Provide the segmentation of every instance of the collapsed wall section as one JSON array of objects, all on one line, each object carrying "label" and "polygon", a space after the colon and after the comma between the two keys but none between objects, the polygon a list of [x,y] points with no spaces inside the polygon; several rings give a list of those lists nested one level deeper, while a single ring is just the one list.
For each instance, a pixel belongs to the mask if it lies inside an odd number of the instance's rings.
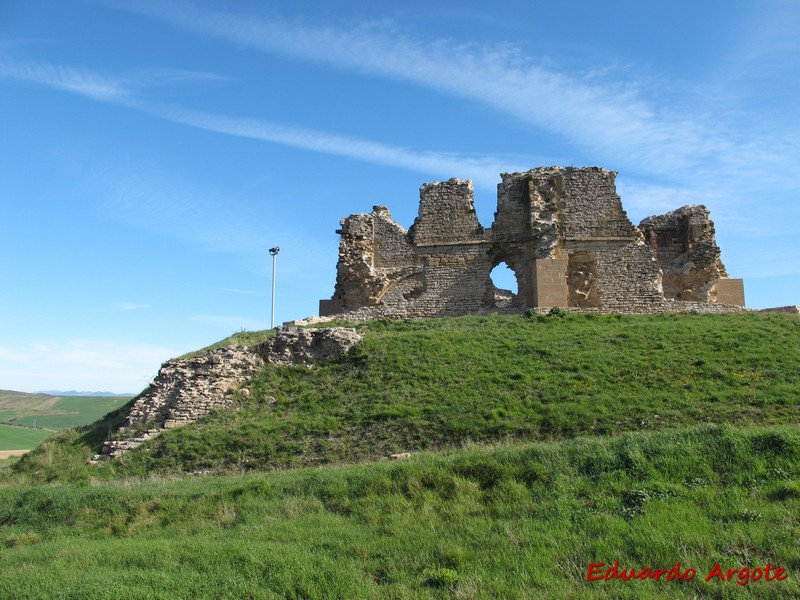
[{"label": "collapsed wall section", "polygon": [[740,280],[730,280],[721,259],[721,252],[716,243],[714,223],[710,220],[707,208],[701,205],[688,205],[668,213],[646,218],[639,225],[646,242],[652,250],[662,271],[664,296],[668,299],[680,301],[723,302],[744,305],[743,290],[740,299],[738,289]]},{"label": "collapsed wall section", "polygon": [[91,462],[110,460],[137,448],[167,430],[189,424],[210,413],[234,405],[236,393],[244,397],[249,396],[249,390],[243,387],[267,364],[282,366],[313,366],[329,360],[342,358],[363,340],[354,328],[325,328],[303,329],[283,327],[277,331],[275,337],[254,347],[235,346],[212,349],[193,356],[169,360],[164,363],[148,389],[136,399],[126,419],[126,425],[117,430],[114,439],[105,441],[100,453],[92,458]]},{"label": "collapsed wall section", "polygon": [[448,181],[425,184],[420,189],[419,215],[408,232],[392,220],[388,209],[376,206],[369,215],[352,215],[342,221],[336,288],[332,299],[320,301],[320,315],[326,315],[368,309],[379,315],[397,318],[431,316],[462,315],[480,310],[490,267],[486,249],[488,242],[486,233],[478,220],[474,207],[472,182],[453,179]]},{"label": "collapsed wall section", "polygon": [[353,215],[341,221],[339,254],[336,285],[332,299],[320,301],[320,314],[324,315],[345,312],[368,306],[377,306],[383,303],[396,304],[403,298],[417,296],[422,290],[422,261],[415,255],[407,233],[400,225],[393,221],[389,210],[382,206],[375,206],[370,214]]}]

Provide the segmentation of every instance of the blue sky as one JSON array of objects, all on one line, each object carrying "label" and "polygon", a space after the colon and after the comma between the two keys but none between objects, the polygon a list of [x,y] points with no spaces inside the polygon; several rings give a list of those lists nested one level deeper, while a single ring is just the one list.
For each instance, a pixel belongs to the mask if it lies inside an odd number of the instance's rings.
[{"label": "blue sky", "polygon": [[276,322],[317,314],[318,299],[332,296],[340,218],[384,203],[406,228],[414,221],[421,183],[458,177],[475,181],[476,207],[484,225],[491,225],[498,173],[549,165],[601,166],[618,172],[618,191],[633,222],[691,203],[709,207],[730,276],[744,278],[748,306],[757,308],[800,303],[798,240],[800,224],[800,3],[793,1],[673,1],[471,2],[336,3],[311,1],[267,2],[0,0],[0,378],[0,388],[138,391],[153,377],[162,361],[239,331],[269,327],[271,260],[266,249],[280,244]]}]

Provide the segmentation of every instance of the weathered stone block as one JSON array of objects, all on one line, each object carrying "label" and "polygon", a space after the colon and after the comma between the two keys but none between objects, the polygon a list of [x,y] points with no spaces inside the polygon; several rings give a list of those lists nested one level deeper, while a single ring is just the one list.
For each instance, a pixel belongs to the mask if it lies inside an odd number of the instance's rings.
[{"label": "weathered stone block", "polygon": [[257,353],[268,363],[284,365],[313,365],[334,358],[343,356],[354,347],[362,343],[362,339],[355,329],[349,328],[312,328],[304,329],[289,327],[280,328],[275,337],[260,345],[256,349]]},{"label": "weathered stone block", "polygon": [[722,278],[717,281],[714,288],[716,299],[716,303],[721,304],[737,306],[745,306],[744,286],[742,279],[730,278]]},{"label": "weathered stone block", "polygon": [[529,287],[531,294],[529,305],[532,307],[551,308],[568,306],[568,292],[566,275],[567,271],[567,260],[564,256],[544,259],[538,259],[534,260],[533,278]]}]

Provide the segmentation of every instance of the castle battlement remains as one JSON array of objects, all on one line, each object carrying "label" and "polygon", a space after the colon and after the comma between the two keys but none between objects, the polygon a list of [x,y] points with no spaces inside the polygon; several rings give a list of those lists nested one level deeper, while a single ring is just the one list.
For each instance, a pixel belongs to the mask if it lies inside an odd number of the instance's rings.
[{"label": "castle battlement remains", "polygon": [[[692,309],[711,312],[742,310],[744,303],[743,280],[729,278],[720,258],[713,224],[705,207],[690,205],[663,215],[649,217],[634,227],[624,210],[615,188],[616,173],[601,168],[545,167],[501,176],[493,225],[483,228],[474,209],[472,182],[457,179],[424,184],[420,189],[419,214],[408,231],[392,220],[389,209],[376,205],[371,213],[351,215],[341,221],[336,287],[332,299],[320,301],[320,316],[339,314],[352,321],[380,317],[405,318],[475,314],[491,310],[564,307],[606,312],[649,313]],[[515,273],[517,290],[496,289],[489,274],[503,262]]]}]

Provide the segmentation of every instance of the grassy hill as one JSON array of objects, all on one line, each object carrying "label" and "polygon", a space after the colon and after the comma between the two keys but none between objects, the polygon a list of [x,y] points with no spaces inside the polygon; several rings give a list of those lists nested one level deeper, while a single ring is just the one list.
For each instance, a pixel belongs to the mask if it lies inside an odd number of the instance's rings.
[{"label": "grassy hill", "polygon": [[0,390],[0,421],[8,421],[12,420],[20,414],[20,411],[34,413],[47,411],[51,410],[59,397],[41,393],[34,394],[7,390]]},{"label": "grassy hill", "polygon": [[130,396],[56,396],[40,393],[34,394],[4,390],[0,390],[0,423],[56,430],[92,423],[114,409],[130,401]]},{"label": "grassy hill", "polygon": [[[7,547],[0,579],[0,598],[34,598],[58,589],[66,597],[280,597],[493,598],[499,597],[602,598],[690,597],[800,597],[800,425],[800,320],[784,315],[686,315],[657,316],[502,316],[363,324],[364,347],[342,361],[312,369],[265,367],[235,407],[165,434],[111,464],[92,466],[84,462],[124,417],[124,407],[91,426],[62,432],[0,473],[0,545]],[[698,573],[691,581],[585,581],[590,563],[669,570],[677,561]],[[742,581],[741,568],[763,568],[766,562],[784,567],[791,577],[783,581]],[[703,580],[716,563],[736,571],[732,581]],[[383,462],[388,453],[414,452],[410,461]],[[184,475],[198,471],[218,474],[207,478]]]}]

